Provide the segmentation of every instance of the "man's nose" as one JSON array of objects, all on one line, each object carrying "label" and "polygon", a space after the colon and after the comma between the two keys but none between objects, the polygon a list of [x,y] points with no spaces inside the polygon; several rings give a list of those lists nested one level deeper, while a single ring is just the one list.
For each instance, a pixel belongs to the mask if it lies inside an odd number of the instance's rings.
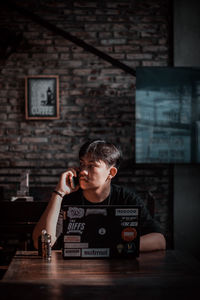
[{"label": "man's nose", "polygon": [[81,168],[80,166],[80,174],[88,174],[88,168],[86,166],[82,166]]}]

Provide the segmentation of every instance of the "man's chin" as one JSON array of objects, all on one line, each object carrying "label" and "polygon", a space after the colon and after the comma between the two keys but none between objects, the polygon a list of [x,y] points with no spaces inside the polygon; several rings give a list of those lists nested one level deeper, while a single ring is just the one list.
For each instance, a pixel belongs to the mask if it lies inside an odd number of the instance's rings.
[{"label": "man's chin", "polygon": [[89,186],[88,181],[82,179],[82,180],[79,181],[79,186],[80,184],[81,189],[83,189],[83,190],[88,188]]}]

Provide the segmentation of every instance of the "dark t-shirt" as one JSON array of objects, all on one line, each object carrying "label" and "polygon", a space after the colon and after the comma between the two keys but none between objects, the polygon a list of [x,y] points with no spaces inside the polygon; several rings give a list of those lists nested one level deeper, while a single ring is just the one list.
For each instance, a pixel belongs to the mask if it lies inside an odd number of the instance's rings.
[{"label": "dark t-shirt", "polygon": [[[136,205],[141,207],[141,235],[147,234],[153,232],[163,233],[157,221],[154,220],[151,216],[144,203],[140,197],[133,191],[129,191],[129,190],[123,187],[116,185],[111,184],[111,190],[110,194],[103,202],[95,204],[96,205]],[[62,224],[63,216],[62,209],[63,205],[93,205],[93,204],[83,197],[82,191],[80,188],[78,191],[64,197],[62,203],[61,211],[58,220],[56,234],[57,238],[61,235],[62,231]]]}]

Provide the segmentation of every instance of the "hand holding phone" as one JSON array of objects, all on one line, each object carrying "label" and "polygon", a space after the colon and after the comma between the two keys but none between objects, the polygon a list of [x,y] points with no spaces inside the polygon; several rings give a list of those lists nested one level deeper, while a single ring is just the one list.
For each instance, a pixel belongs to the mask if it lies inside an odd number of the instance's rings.
[{"label": "hand holding phone", "polygon": [[64,195],[66,195],[76,191],[79,189],[79,177],[77,169],[73,168],[70,168],[63,173],[62,173],[58,183],[56,187],[56,190],[60,192]]}]

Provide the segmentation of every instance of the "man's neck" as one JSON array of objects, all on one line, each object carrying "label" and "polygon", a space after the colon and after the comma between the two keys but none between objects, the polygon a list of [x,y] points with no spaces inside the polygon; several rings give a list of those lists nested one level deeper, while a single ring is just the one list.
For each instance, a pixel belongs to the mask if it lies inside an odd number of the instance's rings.
[{"label": "man's neck", "polygon": [[110,188],[110,184],[108,185],[102,189],[98,188],[99,189],[95,189],[83,190],[83,195],[85,198],[86,199],[92,203],[98,203],[102,202],[109,196],[111,187]]}]

